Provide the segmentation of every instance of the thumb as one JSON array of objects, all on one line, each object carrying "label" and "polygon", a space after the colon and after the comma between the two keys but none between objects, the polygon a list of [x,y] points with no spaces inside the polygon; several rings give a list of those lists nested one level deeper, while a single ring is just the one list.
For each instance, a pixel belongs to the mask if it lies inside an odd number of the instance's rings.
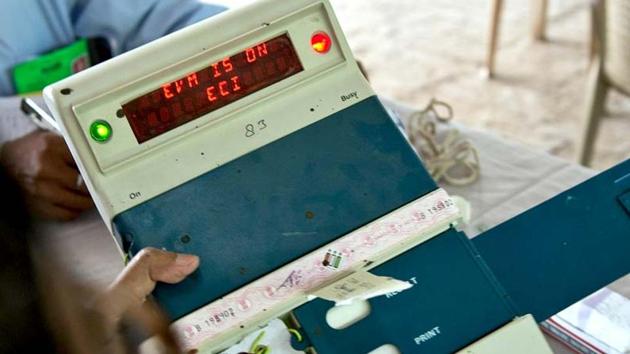
[{"label": "thumb", "polygon": [[145,248],[135,256],[123,271],[111,285],[105,295],[109,310],[109,315],[119,319],[127,310],[142,306],[147,296],[154,290],[157,281],[173,284],[180,282],[197,269],[199,265],[199,258],[194,255],[173,253],[152,248]]}]

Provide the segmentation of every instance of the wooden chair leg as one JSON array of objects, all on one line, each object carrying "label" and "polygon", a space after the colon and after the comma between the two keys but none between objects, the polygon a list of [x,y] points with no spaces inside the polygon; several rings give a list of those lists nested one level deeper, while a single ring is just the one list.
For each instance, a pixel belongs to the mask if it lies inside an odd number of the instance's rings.
[{"label": "wooden chair leg", "polygon": [[588,75],[586,98],[585,102],[586,106],[582,132],[579,140],[578,149],[578,162],[585,166],[589,166],[592,160],[595,142],[599,127],[608,90],[608,86],[605,80],[603,68],[600,57],[596,57],[591,63]]},{"label": "wooden chair leg", "polygon": [[589,59],[591,62],[598,56],[603,57],[604,53],[603,52],[602,44],[604,40],[604,28],[603,28],[605,20],[604,7],[604,0],[589,0],[590,12],[590,30],[588,42],[589,44]]},{"label": "wooden chair leg", "polygon": [[590,26],[590,32],[588,36],[589,54],[589,60],[591,64],[600,51],[600,46],[599,39],[597,35],[597,24],[595,16],[593,11],[591,11]]},{"label": "wooden chair leg", "polygon": [[491,14],[489,31],[488,36],[488,43],[486,59],[486,66],[488,77],[492,77],[494,75],[495,65],[495,59],[498,41],[498,32],[500,24],[500,20],[503,4],[503,0],[491,0]]},{"label": "wooden chair leg", "polygon": [[533,0],[532,15],[532,37],[536,40],[545,40],[546,24],[548,4],[548,0]]}]

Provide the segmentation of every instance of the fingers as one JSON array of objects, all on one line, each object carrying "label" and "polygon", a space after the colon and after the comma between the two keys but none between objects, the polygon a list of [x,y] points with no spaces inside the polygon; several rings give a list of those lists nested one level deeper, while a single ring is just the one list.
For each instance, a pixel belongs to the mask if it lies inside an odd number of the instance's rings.
[{"label": "fingers", "polygon": [[181,281],[197,269],[199,265],[199,259],[196,255],[178,254],[151,248],[145,248],[133,258],[129,264],[114,282],[111,286],[108,292],[108,299],[109,307],[113,309],[113,314],[117,318],[130,308],[134,308],[142,305],[146,298],[155,288],[156,282],[177,283]]},{"label": "fingers", "polygon": [[[180,282],[195,270],[196,270],[199,264],[199,259],[196,255],[178,254],[157,250],[153,250],[158,252],[153,255],[154,259],[150,262],[146,257],[146,261],[149,266],[151,280],[173,284]],[[175,255],[174,260],[171,256]],[[139,261],[143,260],[142,256]]]},{"label": "fingers", "polygon": [[90,195],[84,183],[80,179],[80,175],[76,168],[73,168],[65,164],[58,163],[52,164],[52,163],[45,166],[41,176],[47,180],[54,181],[64,188],[71,191],[77,192],[85,196]]},{"label": "fingers", "polygon": [[42,164],[42,177],[54,180],[59,182],[66,188],[87,195],[89,194],[85,185],[80,178],[79,172],[75,162],[63,138],[57,134],[47,133],[46,139],[49,147],[48,158],[51,160]]},{"label": "fingers", "polygon": [[[76,181],[73,188],[67,188],[69,182],[60,182],[60,180],[72,178],[76,180],[78,173],[70,171],[66,171],[59,174],[57,179],[41,179],[37,180],[29,179],[24,179],[22,185],[28,192],[29,205],[34,214],[45,219],[68,221],[76,219],[81,213],[94,207],[93,201],[87,192],[76,188]],[[64,168],[70,169],[68,166]]]},{"label": "fingers", "polygon": [[38,199],[34,199],[30,198],[28,202],[30,208],[34,213],[40,217],[51,220],[70,221],[76,219],[80,215],[80,211],[68,209],[55,205],[49,202]]},{"label": "fingers", "polygon": [[55,151],[68,166],[75,167],[76,163],[69,150],[63,138],[57,134],[53,134],[50,138],[51,145]]},{"label": "fingers", "polygon": [[65,142],[60,148],[61,160],[66,163],[64,165],[71,168],[68,170],[72,172],[72,179],[68,179],[66,187],[82,193],[82,194],[89,195],[88,190],[79,172],[75,161],[70,152]]},{"label": "fingers", "polygon": [[92,199],[84,194],[75,192],[61,187],[60,185],[51,181],[42,181],[38,186],[37,194],[45,200],[49,201],[53,204],[63,208],[76,210],[80,212],[90,209],[93,207]]},{"label": "fingers", "polygon": [[92,203],[89,199],[89,194],[84,184],[80,182],[79,174],[66,145],[62,137],[53,133],[41,131],[36,131],[6,143],[3,148],[2,159],[1,163],[5,168],[16,180],[26,193],[33,211],[39,216],[50,219],[71,220],[78,216],[78,212],[83,211],[92,207]]}]

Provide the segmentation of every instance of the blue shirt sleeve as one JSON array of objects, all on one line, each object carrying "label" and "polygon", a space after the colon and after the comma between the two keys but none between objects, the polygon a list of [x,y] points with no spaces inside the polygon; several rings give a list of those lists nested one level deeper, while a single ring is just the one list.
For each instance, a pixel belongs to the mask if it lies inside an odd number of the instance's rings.
[{"label": "blue shirt sleeve", "polygon": [[75,34],[79,37],[86,37],[103,36],[109,38],[114,54],[116,55],[144,44],[191,24],[214,15],[225,9],[219,6],[203,4],[195,0],[111,0],[107,1],[97,0],[78,0],[73,11],[72,18]]},{"label": "blue shirt sleeve", "polygon": [[106,37],[112,46],[113,55],[117,55],[225,10],[223,7],[201,3],[197,0],[11,0],[2,1],[0,14],[0,97],[15,94],[11,76],[11,69],[17,64],[52,50],[69,44],[81,37]]}]

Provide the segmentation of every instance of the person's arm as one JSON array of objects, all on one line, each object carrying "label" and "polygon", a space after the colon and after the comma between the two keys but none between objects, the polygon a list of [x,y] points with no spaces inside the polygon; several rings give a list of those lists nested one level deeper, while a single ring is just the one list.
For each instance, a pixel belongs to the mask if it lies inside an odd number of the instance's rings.
[{"label": "person's arm", "polygon": [[179,283],[198,268],[200,262],[199,257],[188,254],[179,254],[151,248],[145,248],[135,256],[113,283],[92,302],[88,309],[94,312],[101,322],[101,327],[104,331],[104,352],[114,352],[114,348],[120,348],[120,344],[125,342],[120,336],[121,325],[125,323],[130,324],[149,332],[148,334],[160,337],[162,346],[160,352],[179,352],[177,342],[168,329],[168,321],[161,311],[157,311],[156,304],[152,302],[147,302],[147,298],[155,287],[157,282],[172,284]]},{"label": "person's arm", "polygon": [[92,201],[85,187],[80,181],[78,171],[62,137],[57,134],[39,130],[35,124],[20,110],[21,97],[0,97],[0,142],[2,149],[0,156],[0,164],[18,183],[24,192],[27,203],[33,213],[42,218],[61,220],[69,220],[77,217],[84,211],[93,207]]},{"label": "person's arm", "polygon": [[122,53],[216,14],[225,10],[224,7],[202,3],[197,0],[111,0],[107,1],[97,0],[78,0],[72,9],[73,16],[72,20],[76,35],[80,37],[86,37],[105,36],[110,42],[114,55]]},{"label": "person's arm", "polygon": [[37,215],[48,219],[69,220],[76,218],[84,211],[93,207],[93,203],[85,186],[79,178],[79,173],[72,157],[62,137],[55,133],[40,130],[36,130],[20,138],[5,143],[0,156],[0,163],[13,178],[17,181],[24,191],[28,206]]}]

